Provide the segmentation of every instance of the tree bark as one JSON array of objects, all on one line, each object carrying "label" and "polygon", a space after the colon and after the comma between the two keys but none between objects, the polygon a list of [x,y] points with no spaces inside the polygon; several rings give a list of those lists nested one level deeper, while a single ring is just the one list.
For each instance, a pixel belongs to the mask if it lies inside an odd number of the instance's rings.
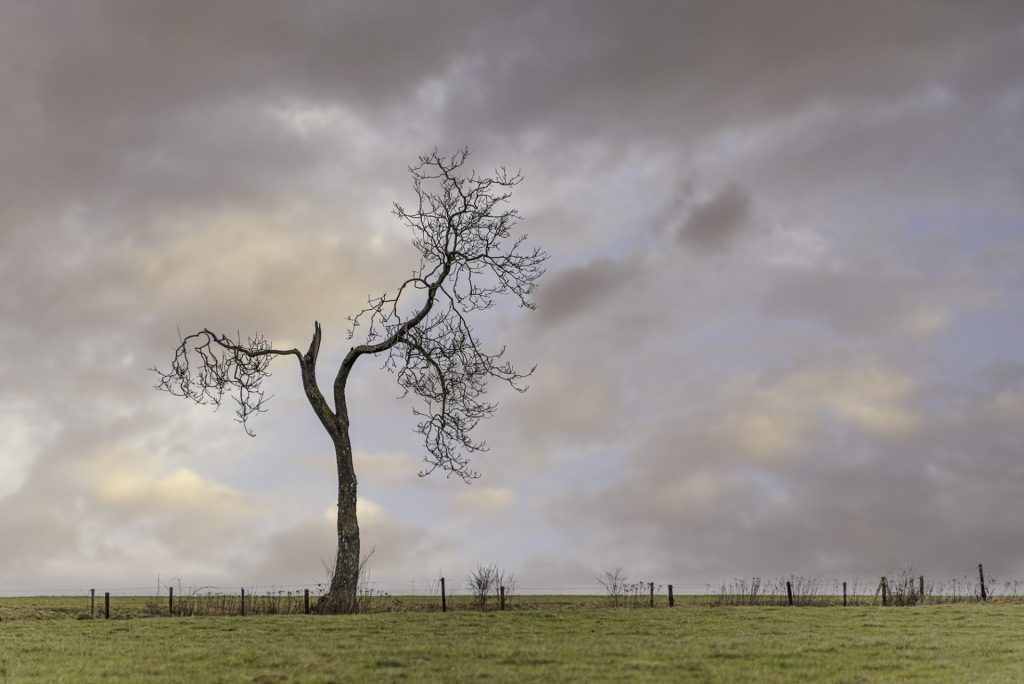
[{"label": "tree bark", "polygon": [[357,591],[360,567],[360,540],[357,513],[357,480],[353,465],[351,445],[347,425],[340,430],[335,442],[338,482],[337,541],[337,554],[334,572],[331,583],[326,606],[330,612],[341,613],[354,613],[358,611]]}]

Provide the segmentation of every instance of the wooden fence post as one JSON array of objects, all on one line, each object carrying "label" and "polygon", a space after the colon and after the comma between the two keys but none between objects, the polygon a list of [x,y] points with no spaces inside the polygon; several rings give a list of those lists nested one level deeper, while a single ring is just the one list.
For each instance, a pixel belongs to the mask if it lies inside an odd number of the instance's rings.
[{"label": "wooden fence post", "polygon": [[887,607],[888,603],[888,590],[887,579],[883,576],[880,581],[881,594],[882,598],[882,605]]},{"label": "wooden fence post", "polygon": [[304,614],[310,614],[309,592],[308,588],[304,590]]},{"label": "wooden fence post", "polygon": [[654,583],[650,581],[649,585],[650,599],[650,607],[653,608],[654,606]]},{"label": "wooden fence post", "polygon": [[675,601],[674,602],[673,585],[669,583],[668,588],[668,595],[669,607],[674,607]]},{"label": "wooden fence post", "polygon": [[844,581],[842,584],[843,590],[843,606],[845,607],[848,605],[847,600],[847,582]]},{"label": "wooden fence post", "polygon": [[980,582],[981,600],[986,602],[987,598],[987,593],[984,574],[982,564],[978,564],[978,569]]},{"label": "wooden fence post", "polygon": [[505,611],[505,588],[502,584],[500,587],[500,610]]},{"label": "wooden fence post", "polygon": [[919,578],[919,587],[920,601],[923,602],[925,597],[925,586],[924,577],[922,574]]},{"label": "wooden fence post", "polygon": [[173,587],[169,587],[168,608],[168,612],[169,616],[173,616],[173,607],[174,591]]},{"label": "wooden fence post", "polygon": [[446,599],[445,578],[441,576],[440,580],[441,588],[441,594],[442,612],[446,612],[447,608],[446,605]]},{"label": "wooden fence post", "polygon": [[91,587],[90,592],[90,617],[93,617],[95,614],[95,589]]},{"label": "wooden fence post", "polygon": [[241,605],[240,603],[241,611],[241,616],[245,616],[245,592],[244,588],[241,588]]},{"label": "wooden fence post", "polygon": [[110,593],[105,591],[104,598],[104,618],[109,620],[110,616]]},{"label": "wooden fence post", "polygon": [[791,581],[787,581],[786,584],[788,600],[788,605],[793,607],[794,603],[793,598]]}]

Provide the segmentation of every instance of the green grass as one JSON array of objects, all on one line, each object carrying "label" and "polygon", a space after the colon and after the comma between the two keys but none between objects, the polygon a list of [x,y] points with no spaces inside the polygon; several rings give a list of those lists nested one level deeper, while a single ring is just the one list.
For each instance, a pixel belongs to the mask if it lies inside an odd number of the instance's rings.
[{"label": "green grass", "polygon": [[[1024,605],[974,604],[896,608],[710,607],[689,599],[675,608],[605,608],[598,599],[528,597],[533,609],[482,613],[463,609],[443,613],[422,610],[328,617],[296,615],[246,617],[75,619],[89,604],[79,597],[0,599],[0,682],[181,681],[285,682],[290,681],[757,681],[1024,681]],[[115,599],[124,615],[145,610],[149,598]]]}]

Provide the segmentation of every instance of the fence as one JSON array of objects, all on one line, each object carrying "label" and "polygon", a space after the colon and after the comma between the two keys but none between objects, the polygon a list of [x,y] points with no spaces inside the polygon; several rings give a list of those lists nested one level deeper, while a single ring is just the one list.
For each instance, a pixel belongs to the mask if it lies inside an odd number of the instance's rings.
[{"label": "fence", "polygon": [[1024,581],[1014,579],[998,581],[979,566],[978,577],[965,576],[935,582],[925,576],[905,573],[881,577],[871,582],[834,580],[824,581],[818,578],[795,576],[785,579],[764,581],[759,578],[733,580],[729,583],[722,583],[714,600],[713,605],[728,605],[855,606],[859,605],[904,606],[969,602],[983,602],[992,599],[1003,601],[1024,602]]},{"label": "fence", "polygon": [[[978,575],[936,581],[905,571],[870,582],[797,576],[766,581],[756,577],[718,583],[661,584],[649,581],[629,582],[619,572],[607,573],[604,581],[570,586],[517,586],[511,574],[484,587],[473,583],[473,575],[459,582],[440,577],[419,591],[413,586],[387,588],[383,583],[364,581],[357,594],[361,610],[373,612],[400,611],[498,610],[561,607],[617,606],[637,608],[676,607],[678,597],[684,597],[687,605],[730,606],[904,606],[996,600],[1024,602],[1024,580],[997,580],[978,566]],[[274,584],[271,588],[214,586],[210,585],[187,587],[158,583],[154,594],[154,587],[122,587],[105,590],[60,589],[0,590],[0,596],[22,596],[24,600],[52,601],[54,596],[85,596],[87,603],[77,617],[201,616],[303,614],[315,613],[327,587],[322,583]]]}]

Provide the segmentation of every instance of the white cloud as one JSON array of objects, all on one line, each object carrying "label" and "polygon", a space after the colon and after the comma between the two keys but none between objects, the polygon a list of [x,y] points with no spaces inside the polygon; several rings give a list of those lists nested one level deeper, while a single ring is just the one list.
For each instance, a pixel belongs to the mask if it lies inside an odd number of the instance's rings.
[{"label": "white cloud", "polygon": [[54,439],[54,426],[35,408],[25,403],[14,401],[0,401],[0,499],[17,492],[26,481],[31,467],[39,453]]}]

